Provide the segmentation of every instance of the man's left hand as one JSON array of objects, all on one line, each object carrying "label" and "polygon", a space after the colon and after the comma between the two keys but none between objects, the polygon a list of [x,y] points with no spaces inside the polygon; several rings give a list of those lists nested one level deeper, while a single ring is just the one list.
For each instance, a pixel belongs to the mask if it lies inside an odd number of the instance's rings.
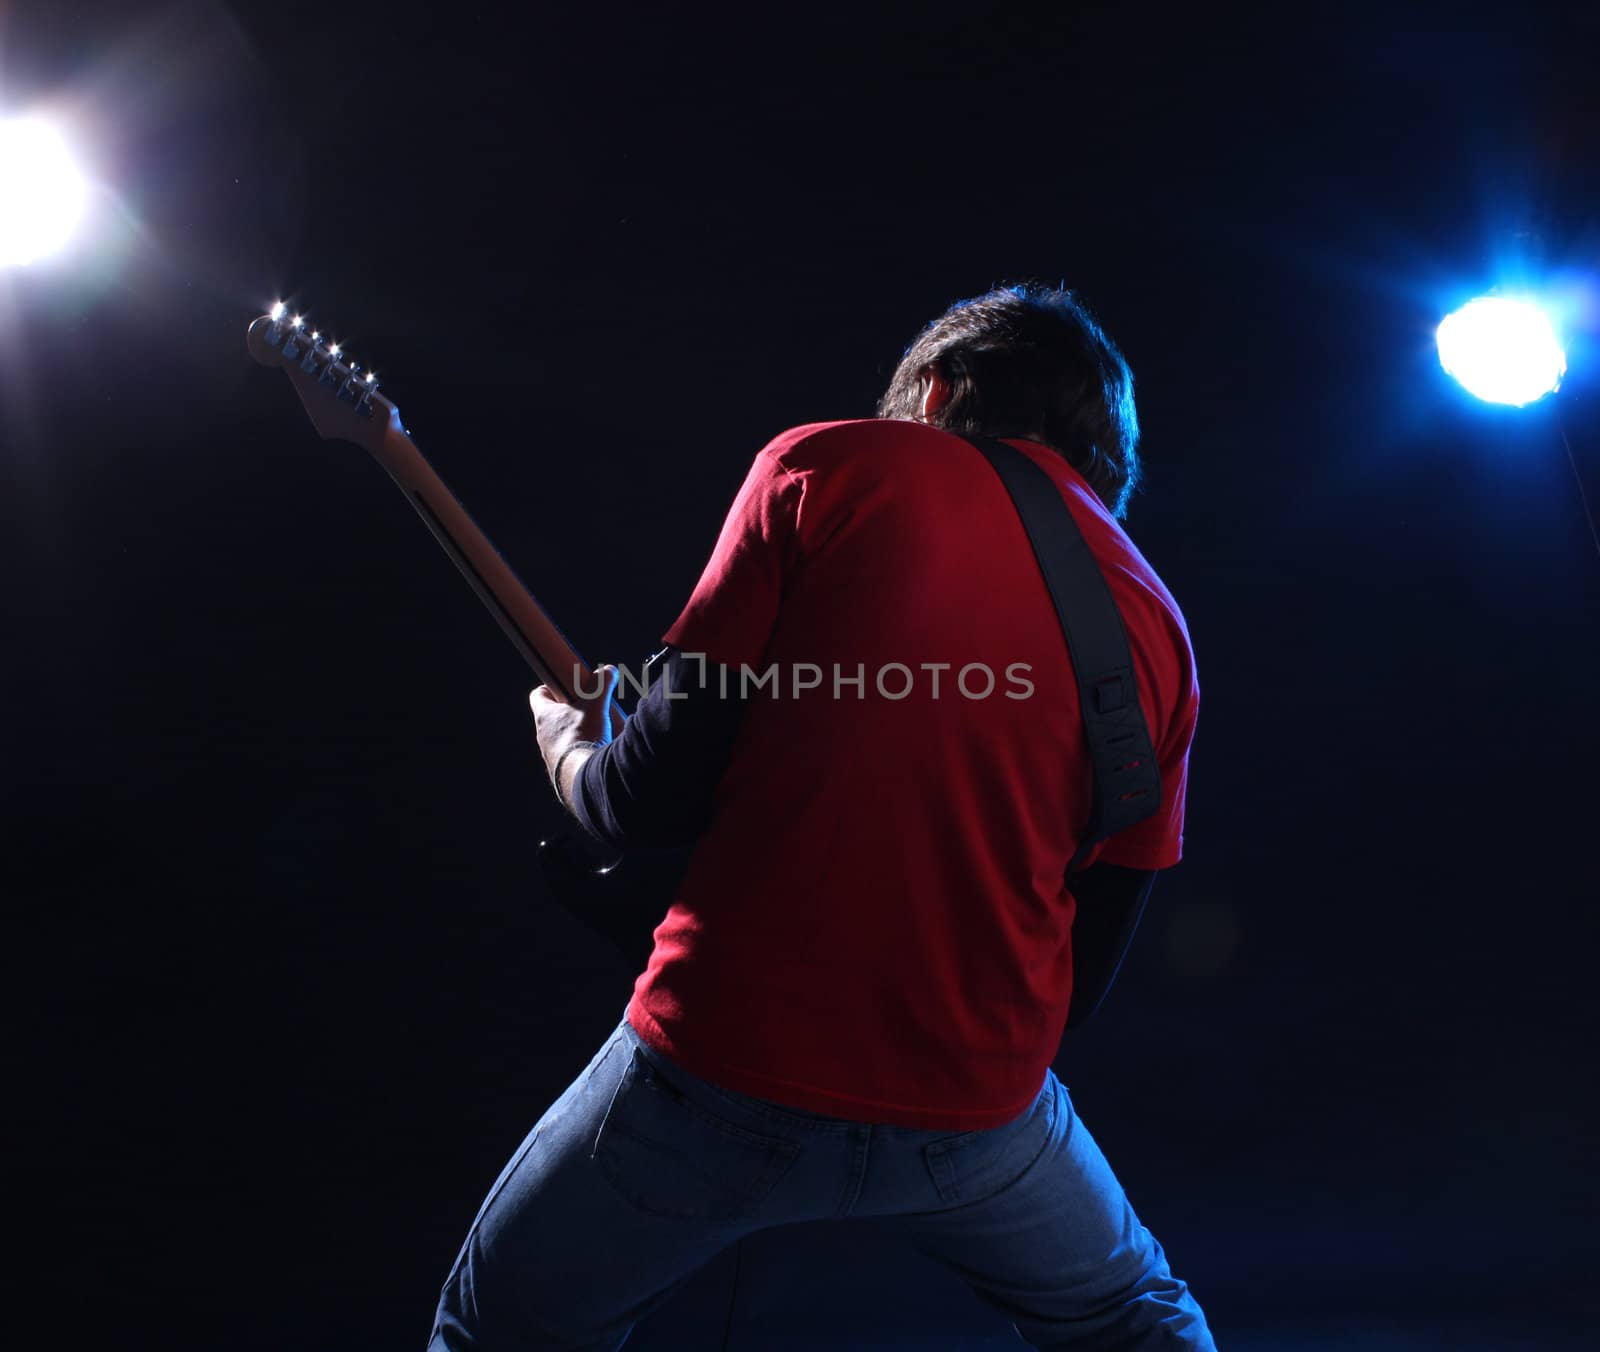
[{"label": "man's left hand", "polygon": [[612,740],[613,729],[620,729],[622,717],[614,702],[620,671],[610,664],[597,668],[595,674],[602,682],[603,694],[590,698],[575,695],[572,703],[563,702],[549,686],[537,686],[529,696],[539,746],[548,773],[552,774],[561,755],[577,740],[603,744]]}]

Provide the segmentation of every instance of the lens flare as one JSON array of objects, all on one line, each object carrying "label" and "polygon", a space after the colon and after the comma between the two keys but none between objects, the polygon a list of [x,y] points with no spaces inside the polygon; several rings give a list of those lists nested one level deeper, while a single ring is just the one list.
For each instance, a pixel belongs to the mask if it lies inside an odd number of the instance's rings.
[{"label": "lens flare", "polygon": [[1440,365],[1474,396],[1486,402],[1518,406],[1529,404],[1556,390],[1566,370],[1565,355],[1550,320],[1540,308],[1529,301],[1500,297],[1479,297],[1448,316],[1436,330]]},{"label": "lens flare", "polygon": [[68,241],[82,214],[88,189],[58,131],[33,117],[0,121],[0,266],[29,264],[58,250]]}]

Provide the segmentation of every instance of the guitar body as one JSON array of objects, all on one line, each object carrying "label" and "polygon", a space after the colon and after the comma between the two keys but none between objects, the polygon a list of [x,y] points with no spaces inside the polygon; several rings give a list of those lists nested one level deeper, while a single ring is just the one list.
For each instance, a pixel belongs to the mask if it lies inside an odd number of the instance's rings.
[{"label": "guitar body", "polygon": [[607,863],[588,840],[573,831],[540,842],[538,856],[541,873],[554,899],[583,925],[606,940],[636,971],[643,971],[652,952],[654,928],[661,922],[687,867],[690,850],[642,852]]}]

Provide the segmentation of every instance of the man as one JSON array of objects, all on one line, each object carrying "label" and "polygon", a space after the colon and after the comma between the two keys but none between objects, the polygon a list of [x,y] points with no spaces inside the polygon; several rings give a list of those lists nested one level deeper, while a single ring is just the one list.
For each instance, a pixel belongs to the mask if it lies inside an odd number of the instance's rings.
[{"label": "man", "polygon": [[[1158,869],[1177,863],[1199,687],[1179,607],[1117,524],[1139,475],[1132,377],[1120,354],[1070,293],[1007,287],[953,307],[912,343],[872,420],[804,426],[780,435],[756,457],[696,590],[666,637],[668,660],[615,738],[609,695],[562,705],[542,686],[531,695],[540,747],[560,798],[596,838],[621,849],[695,845],[622,1024],[535,1128],[488,1196],[444,1289],[432,1349],[612,1348],[683,1279],[745,1235],[772,1225],[833,1217],[860,1217],[952,1268],[1039,1348],[1213,1348],[1201,1311],[1135,1213],[1049,1066],[1064,1027],[1088,1017],[1108,986]],[[1093,779],[1066,642],[1017,510],[985,457],[957,433],[1001,437],[1049,472],[1105,575],[1125,626],[1163,784],[1159,813],[1100,844],[1068,877],[1091,808]]]}]

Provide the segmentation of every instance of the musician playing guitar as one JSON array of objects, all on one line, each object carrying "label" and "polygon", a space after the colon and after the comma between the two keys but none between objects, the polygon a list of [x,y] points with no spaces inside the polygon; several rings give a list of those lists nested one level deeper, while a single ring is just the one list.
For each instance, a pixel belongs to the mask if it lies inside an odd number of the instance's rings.
[{"label": "musician playing guitar", "polygon": [[[756,456],[704,571],[631,718],[612,718],[612,668],[531,695],[539,745],[559,796],[591,838],[619,852],[694,846],[622,1021],[513,1157],[482,1208],[443,1290],[430,1349],[613,1348],[685,1278],[749,1233],[805,1220],[855,1218],[949,1266],[1037,1347],[1213,1348],[1202,1312],[1134,1211],[1050,1066],[1064,1028],[1079,1025],[1103,998],[1158,871],[1177,863],[1199,687],[1179,607],[1119,526],[1139,471],[1131,373],[1116,349],[1070,292],[1006,287],[954,307],[923,331],[902,359],[874,419],[803,426],[781,434]],[[1067,643],[1016,506],[968,437],[995,438],[1048,474],[1105,578],[1125,627],[1141,711],[1159,771],[1159,811],[1080,852],[1095,785]]]}]

